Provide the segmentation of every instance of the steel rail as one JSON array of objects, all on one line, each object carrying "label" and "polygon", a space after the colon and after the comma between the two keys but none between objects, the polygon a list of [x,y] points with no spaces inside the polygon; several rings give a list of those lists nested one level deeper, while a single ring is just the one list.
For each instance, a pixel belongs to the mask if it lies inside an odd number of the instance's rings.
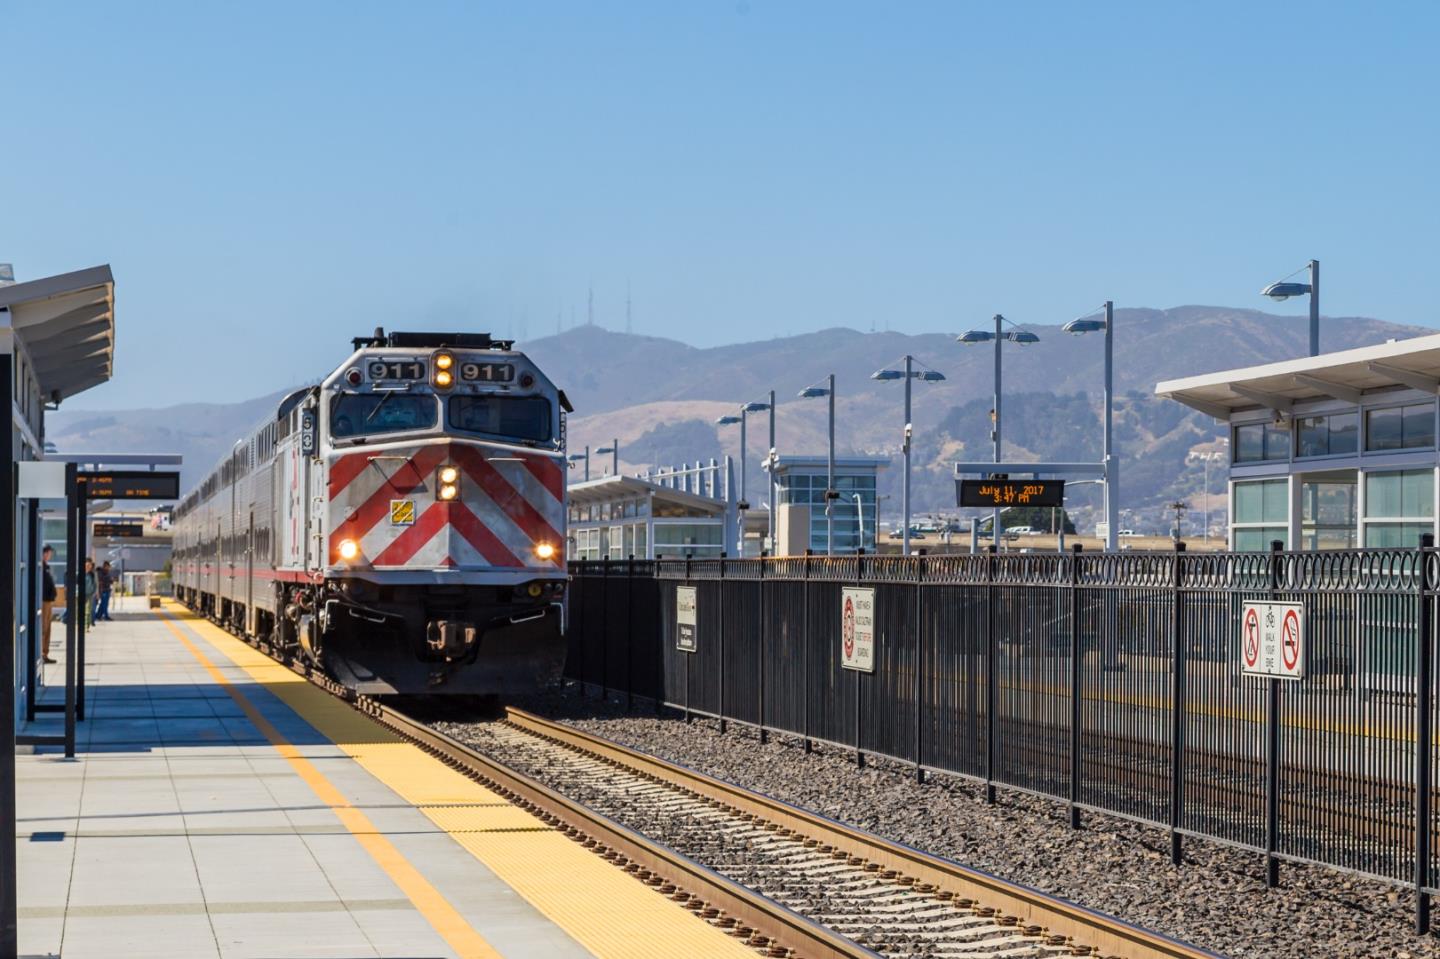
[{"label": "steel rail", "polygon": [[362,698],[354,704],[387,728],[460,771],[498,791],[500,795],[545,821],[663,892],[668,884],[671,896],[766,954],[811,959],[882,959],[876,953],[703,866],[566,796],[385,704]]},{"label": "steel rail", "polygon": [[507,721],[518,729],[677,786],[826,845],[921,884],[926,884],[1017,917],[1021,925],[1036,925],[1091,948],[1091,954],[1141,959],[1218,959],[1215,954],[1131,924],[1117,918],[874,835],[727,782],[510,706],[506,708]]}]

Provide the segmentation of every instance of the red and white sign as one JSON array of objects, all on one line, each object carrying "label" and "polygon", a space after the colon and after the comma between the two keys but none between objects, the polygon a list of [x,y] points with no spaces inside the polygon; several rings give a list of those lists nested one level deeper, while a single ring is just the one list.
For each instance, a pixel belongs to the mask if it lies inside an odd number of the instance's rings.
[{"label": "red and white sign", "polygon": [[842,628],[842,668],[874,673],[874,616],[875,590],[871,588],[847,588],[842,588],[841,624]]},{"label": "red and white sign", "polygon": [[1305,673],[1304,606],[1300,603],[1272,603],[1256,602],[1243,604],[1241,618],[1241,637],[1242,670],[1245,674],[1293,680],[1303,679]]}]

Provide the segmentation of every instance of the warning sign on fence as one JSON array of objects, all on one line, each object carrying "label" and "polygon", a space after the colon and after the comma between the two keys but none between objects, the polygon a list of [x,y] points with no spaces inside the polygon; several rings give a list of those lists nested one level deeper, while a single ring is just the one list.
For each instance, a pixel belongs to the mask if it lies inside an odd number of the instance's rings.
[{"label": "warning sign on fence", "polygon": [[692,586],[676,586],[676,613],[677,619],[676,648],[681,651],[693,653],[697,651],[697,588]]},{"label": "warning sign on fence", "polygon": [[1243,673],[1292,680],[1303,679],[1305,674],[1304,608],[1302,603],[1256,603],[1243,603],[1241,616],[1240,647]]},{"label": "warning sign on fence", "polygon": [[871,588],[842,588],[842,607],[841,614],[842,664],[844,668],[874,673],[874,618],[875,590]]}]

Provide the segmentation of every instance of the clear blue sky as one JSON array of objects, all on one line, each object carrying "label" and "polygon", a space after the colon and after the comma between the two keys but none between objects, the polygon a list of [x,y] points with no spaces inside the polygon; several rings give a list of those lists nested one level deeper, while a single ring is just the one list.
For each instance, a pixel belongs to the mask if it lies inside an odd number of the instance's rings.
[{"label": "clear blue sky", "polygon": [[109,261],[118,277],[117,378],[76,405],[112,407],[245,398],[324,373],[344,354],[347,338],[376,326],[487,328],[534,337],[585,316],[586,288],[593,283],[598,322],[623,328],[626,283],[632,284],[636,330],[706,345],[842,325],[915,331],[962,330],[1000,311],[1019,321],[1060,322],[1110,297],[1122,306],[1265,305],[1257,289],[1317,256],[1324,263],[1323,312],[1440,325],[1431,283],[1437,271],[1440,5],[1215,3],[877,4],[734,1],[721,3],[140,3],[9,3],[0,17],[4,45],[0,185],[0,261],[13,261],[21,280]]}]

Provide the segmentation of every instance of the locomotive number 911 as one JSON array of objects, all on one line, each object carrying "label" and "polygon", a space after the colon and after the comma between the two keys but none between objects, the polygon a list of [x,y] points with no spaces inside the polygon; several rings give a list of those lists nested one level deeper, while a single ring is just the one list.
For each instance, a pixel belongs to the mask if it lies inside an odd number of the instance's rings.
[{"label": "locomotive number 911", "polygon": [[353,353],[319,385],[293,391],[182,500],[176,512],[174,578],[181,601],[227,625],[313,662],[354,692],[371,695],[420,693],[502,694],[532,690],[559,677],[564,657],[565,427],[568,399],[524,354],[486,334],[377,332],[353,341]]}]

